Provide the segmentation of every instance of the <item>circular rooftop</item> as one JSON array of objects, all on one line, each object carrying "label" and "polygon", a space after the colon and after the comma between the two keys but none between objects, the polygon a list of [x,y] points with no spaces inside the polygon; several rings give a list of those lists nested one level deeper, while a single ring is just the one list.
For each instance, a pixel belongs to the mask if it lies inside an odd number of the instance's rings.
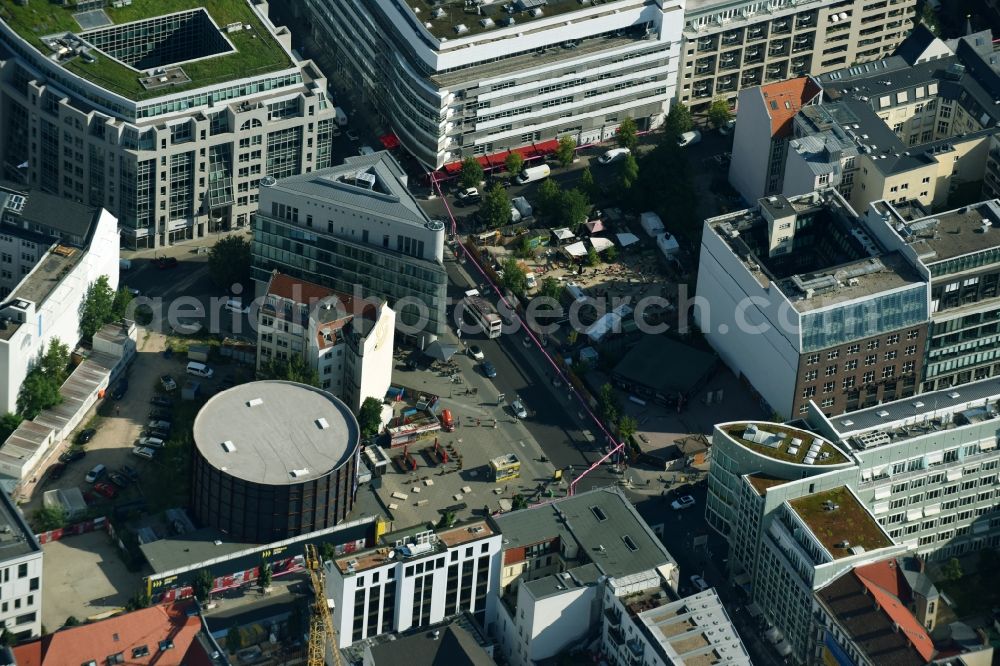
[{"label": "circular rooftop", "polygon": [[308,385],[284,381],[259,381],[237,386],[213,396],[199,412],[193,426],[194,440],[199,452],[208,463],[229,475],[246,481],[268,485],[290,485],[323,477],[350,460],[359,445],[359,427],[355,417],[341,400],[326,392]]}]

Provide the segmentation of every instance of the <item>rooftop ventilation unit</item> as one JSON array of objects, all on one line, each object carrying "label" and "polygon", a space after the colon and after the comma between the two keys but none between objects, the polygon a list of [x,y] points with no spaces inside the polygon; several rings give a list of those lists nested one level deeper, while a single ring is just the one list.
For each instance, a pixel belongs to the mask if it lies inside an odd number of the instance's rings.
[{"label": "rooftop ventilation unit", "polygon": [[227,440],[222,443],[222,447],[226,453],[231,453],[236,451],[236,445],[231,441]]},{"label": "rooftop ventilation unit", "polygon": [[257,407],[263,404],[263,400],[260,398],[255,398],[250,400],[246,403],[249,408]]},{"label": "rooftop ventilation unit", "polygon": [[302,468],[304,469],[296,469],[291,471],[290,474],[291,477],[296,478],[303,477],[309,473],[308,469]]},{"label": "rooftop ventilation unit", "polygon": [[317,425],[320,429],[324,430],[329,428],[329,424],[325,418],[320,418],[315,421]]},{"label": "rooftop ventilation unit", "polygon": [[469,31],[468,27],[464,24],[459,24],[454,26],[454,30],[456,34],[461,35],[466,33]]}]

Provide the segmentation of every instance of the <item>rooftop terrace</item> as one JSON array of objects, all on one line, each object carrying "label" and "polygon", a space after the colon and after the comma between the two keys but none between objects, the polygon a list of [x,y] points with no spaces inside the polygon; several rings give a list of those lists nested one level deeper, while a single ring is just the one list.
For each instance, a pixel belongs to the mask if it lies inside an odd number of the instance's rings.
[{"label": "rooftop terrace", "polygon": [[736,442],[757,453],[779,460],[795,464],[814,465],[834,465],[848,462],[847,457],[833,445],[815,434],[804,430],[777,423],[734,423],[719,427]]},{"label": "rooftop terrace", "polygon": [[789,501],[790,506],[834,560],[846,557],[866,551],[871,551],[893,545],[892,541],[872,516],[847,488],[842,486],[831,490],[817,493]]},{"label": "rooftop terrace", "polygon": [[[493,536],[495,533],[486,521],[480,520],[434,532],[423,526],[418,526],[384,535],[381,544],[376,547],[348,554],[333,560],[333,564],[342,574],[351,575],[399,561],[414,560],[439,554],[450,548],[456,547]],[[415,548],[409,556],[405,555],[401,549],[410,546]],[[395,546],[396,540],[404,545]]]},{"label": "rooftop terrace", "polygon": [[1000,246],[1000,200],[989,200],[977,204],[946,212],[898,226],[897,231],[901,236],[918,254],[922,262],[928,265]]},{"label": "rooftop terrace", "polygon": [[[107,24],[103,18],[82,25],[75,16],[77,6],[64,6],[48,0],[34,1],[21,5],[15,0],[0,0],[0,18],[47,59],[55,59],[55,52],[42,38],[88,32],[108,48],[121,41],[103,37],[115,26],[162,17],[169,14],[204,8],[215,25],[198,23],[200,27],[219,31],[211,33],[214,40],[199,38],[193,40],[188,53],[177,54],[187,81],[173,85],[146,87],[139,80],[148,72],[134,69],[103,51],[90,50],[90,55],[65,58],[60,62],[65,69],[110,91],[135,101],[142,101],[186,90],[269,73],[291,67],[293,63],[285,50],[246,0],[136,0],[124,7],[107,6],[102,10],[111,23]],[[222,54],[194,59],[205,54],[204,42],[218,41],[219,35],[232,46],[218,51]],[[151,23],[136,26],[145,37],[155,27]],[[132,40],[135,36],[122,34],[123,38]],[[172,36],[162,42],[169,45]],[[127,53],[127,49],[111,51]]]}]

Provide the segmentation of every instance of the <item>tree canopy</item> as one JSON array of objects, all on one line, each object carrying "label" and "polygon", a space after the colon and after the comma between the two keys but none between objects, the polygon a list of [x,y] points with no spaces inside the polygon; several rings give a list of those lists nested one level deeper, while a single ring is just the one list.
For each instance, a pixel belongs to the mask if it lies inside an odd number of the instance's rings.
[{"label": "tree canopy", "polygon": [[[60,403],[62,399],[59,389],[68,376],[70,355],[68,347],[57,338],[53,338],[39,360],[29,372],[22,383],[17,400],[17,407],[20,416],[29,420],[35,418],[39,412]],[[7,425],[12,424],[17,417],[12,415],[10,419],[6,416]]]},{"label": "tree canopy", "polygon": [[719,128],[731,120],[733,116],[728,102],[725,99],[719,98],[713,101],[710,106],[707,113],[708,120],[714,127]]},{"label": "tree canopy", "polygon": [[619,127],[616,134],[616,138],[618,145],[631,151],[635,151],[638,145],[638,138],[637,127],[634,119],[630,117],[626,117],[622,122]]},{"label": "tree canopy", "polygon": [[571,136],[564,136],[559,139],[557,148],[555,152],[555,157],[561,166],[565,167],[571,164],[575,158],[575,154],[577,143]]},{"label": "tree canopy", "polygon": [[293,355],[286,361],[275,359],[263,363],[257,373],[257,380],[280,380],[296,382],[316,387],[320,387],[318,372],[308,364],[301,356]]},{"label": "tree canopy", "polygon": [[11,434],[15,431],[22,421],[22,417],[18,414],[8,412],[0,416],[0,443],[2,443],[8,439]]},{"label": "tree canopy", "polygon": [[500,183],[494,183],[486,192],[480,205],[479,212],[482,221],[488,228],[493,229],[511,224],[511,203],[506,190]]},{"label": "tree canopy", "polygon": [[505,159],[505,166],[507,171],[512,175],[520,173],[524,165],[524,158],[519,152],[513,151],[509,153]]},{"label": "tree canopy", "polygon": [[367,439],[378,434],[381,427],[381,419],[382,403],[376,398],[372,397],[368,397],[363,401],[358,414],[358,420],[361,432],[362,438]]},{"label": "tree canopy", "polygon": [[100,328],[114,319],[115,313],[114,303],[115,299],[115,293],[110,286],[108,275],[102,275],[89,285],[82,303],[80,313],[80,331],[82,338],[89,341]]},{"label": "tree canopy", "polygon": [[671,108],[666,119],[664,128],[666,141],[673,142],[675,138],[686,132],[690,131],[693,127],[693,121],[689,109],[682,103],[675,100],[671,103]]},{"label": "tree canopy", "polygon": [[540,295],[552,298],[558,300],[561,298],[564,288],[553,276],[547,276],[540,282],[539,293]]},{"label": "tree canopy", "polygon": [[579,184],[580,189],[586,193],[590,198],[596,198],[599,192],[598,188],[590,168],[588,166],[581,172]]},{"label": "tree canopy", "polygon": [[249,286],[251,273],[251,244],[244,236],[228,236],[219,240],[211,249],[208,259],[208,268],[211,279],[219,288],[227,290],[231,289],[237,284],[244,288]]},{"label": "tree canopy", "polygon": [[555,217],[560,206],[560,200],[562,191],[558,183],[552,179],[545,179],[538,187],[536,194],[536,207],[539,213],[547,217]]},{"label": "tree canopy", "polygon": [[502,282],[506,288],[519,297],[522,297],[527,291],[527,280],[526,273],[515,258],[509,257],[502,262],[503,275]]},{"label": "tree canopy", "polygon": [[569,227],[575,233],[579,226],[586,222],[590,212],[591,206],[589,199],[585,193],[575,188],[561,193],[559,200],[558,215],[558,220],[561,225]]},{"label": "tree canopy", "polygon": [[482,166],[476,158],[470,156],[465,158],[462,163],[459,175],[459,183],[462,188],[477,187],[484,179],[485,173]]},{"label": "tree canopy", "polygon": [[630,153],[626,157],[621,163],[619,171],[619,185],[624,193],[628,193],[638,181],[639,175],[639,165],[634,155]]}]

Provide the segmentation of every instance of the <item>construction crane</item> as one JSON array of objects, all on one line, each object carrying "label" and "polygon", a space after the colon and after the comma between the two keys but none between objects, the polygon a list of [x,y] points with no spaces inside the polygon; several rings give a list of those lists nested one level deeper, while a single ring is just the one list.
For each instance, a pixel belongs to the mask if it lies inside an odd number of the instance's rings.
[{"label": "construction crane", "polygon": [[308,644],[308,666],[326,666],[325,655],[328,642],[333,656],[335,666],[342,666],[339,647],[325,592],[322,568],[323,564],[314,544],[305,544],[305,562],[311,578],[314,594],[313,606],[310,621],[310,626]]}]

